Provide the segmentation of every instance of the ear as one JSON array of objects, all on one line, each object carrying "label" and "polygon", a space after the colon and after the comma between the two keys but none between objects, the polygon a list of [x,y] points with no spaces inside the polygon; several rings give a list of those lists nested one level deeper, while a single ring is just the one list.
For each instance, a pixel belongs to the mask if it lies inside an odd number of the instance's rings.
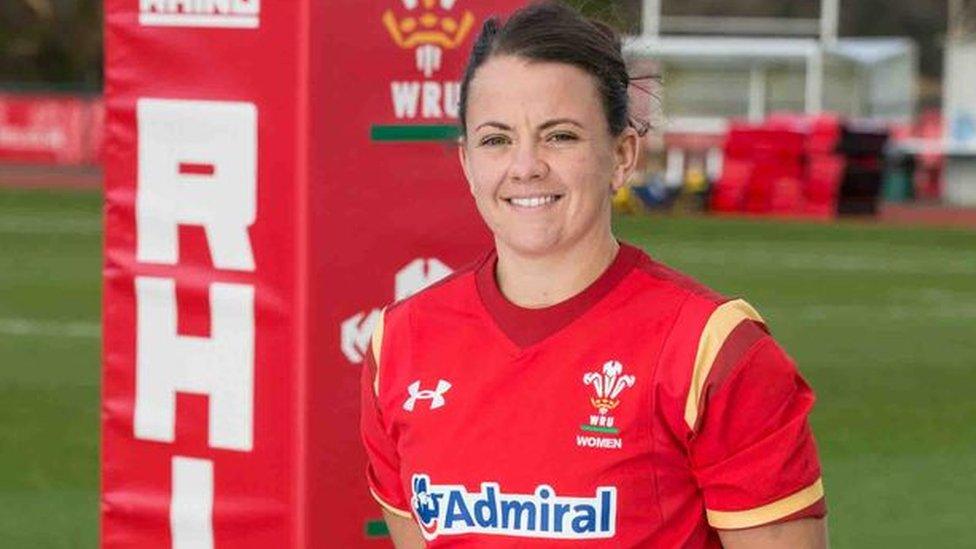
[{"label": "ear", "polygon": [[611,182],[611,189],[615,192],[625,185],[628,180],[635,170],[638,162],[641,146],[641,137],[633,127],[628,127],[615,139],[614,152],[614,156],[615,164],[613,176]]},{"label": "ear", "polygon": [[463,172],[469,188],[469,192],[473,193],[473,187],[472,180],[468,164],[468,156],[466,147],[467,143],[466,139],[463,136],[458,139],[458,158]]}]

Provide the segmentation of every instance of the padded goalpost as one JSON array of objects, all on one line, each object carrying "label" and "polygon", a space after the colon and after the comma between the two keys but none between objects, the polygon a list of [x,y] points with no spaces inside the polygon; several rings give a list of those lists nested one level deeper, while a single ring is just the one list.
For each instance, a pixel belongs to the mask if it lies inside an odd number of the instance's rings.
[{"label": "padded goalpost", "polygon": [[489,242],[458,167],[455,150],[458,79],[474,36],[489,13],[507,12],[522,2],[511,0],[303,0],[273,2],[254,0],[105,0],[107,115],[102,433],[102,547],[183,548],[352,547],[385,544],[379,510],[366,489],[358,431],[359,366],[380,306],[411,294],[474,258]]}]

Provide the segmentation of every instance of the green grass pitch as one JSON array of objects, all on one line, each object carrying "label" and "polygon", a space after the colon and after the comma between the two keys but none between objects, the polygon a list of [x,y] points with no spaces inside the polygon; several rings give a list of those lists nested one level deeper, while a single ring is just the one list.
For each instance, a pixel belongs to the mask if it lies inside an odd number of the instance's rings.
[{"label": "green grass pitch", "polygon": [[[976,508],[976,233],[952,230],[884,228],[859,223],[815,224],[697,218],[629,217],[616,220],[617,235],[645,248],[656,258],[686,272],[726,294],[744,296],[758,308],[820,396],[812,419],[824,463],[833,548],[976,547],[972,516]],[[98,448],[99,426],[101,197],[95,193],[0,190],[0,547],[96,547],[98,525]]]}]

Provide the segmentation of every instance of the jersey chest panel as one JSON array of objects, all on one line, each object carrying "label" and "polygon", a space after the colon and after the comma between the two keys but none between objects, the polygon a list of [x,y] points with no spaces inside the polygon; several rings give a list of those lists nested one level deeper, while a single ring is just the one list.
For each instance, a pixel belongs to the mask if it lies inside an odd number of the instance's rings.
[{"label": "jersey chest panel", "polygon": [[[519,351],[505,341],[487,317],[438,315],[413,324],[410,350],[396,357],[395,371],[383,391],[400,458],[402,487],[430,539],[454,533],[498,533],[532,538],[593,539],[647,539],[661,524],[654,437],[654,373],[673,315],[670,309],[620,305],[602,312],[595,310],[540,343]],[[525,508],[512,507],[519,503],[532,506],[533,516]]]}]

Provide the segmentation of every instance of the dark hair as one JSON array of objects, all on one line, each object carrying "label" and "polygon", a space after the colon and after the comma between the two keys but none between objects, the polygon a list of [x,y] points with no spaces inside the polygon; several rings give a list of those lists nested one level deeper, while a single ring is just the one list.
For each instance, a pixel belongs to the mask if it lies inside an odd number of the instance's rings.
[{"label": "dark hair", "polygon": [[478,68],[495,55],[513,55],[536,61],[565,63],[581,69],[594,77],[597,83],[609,129],[612,135],[618,135],[628,126],[628,88],[630,80],[622,55],[620,38],[612,28],[600,22],[587,18],[569,6],[551,0],[532,4],[513,13],[503,25],[496,16],[486,20],[474,45],[462,80],[460,93],[459,118],[462,135],[466,135],[467,103],[471,82]]}]

